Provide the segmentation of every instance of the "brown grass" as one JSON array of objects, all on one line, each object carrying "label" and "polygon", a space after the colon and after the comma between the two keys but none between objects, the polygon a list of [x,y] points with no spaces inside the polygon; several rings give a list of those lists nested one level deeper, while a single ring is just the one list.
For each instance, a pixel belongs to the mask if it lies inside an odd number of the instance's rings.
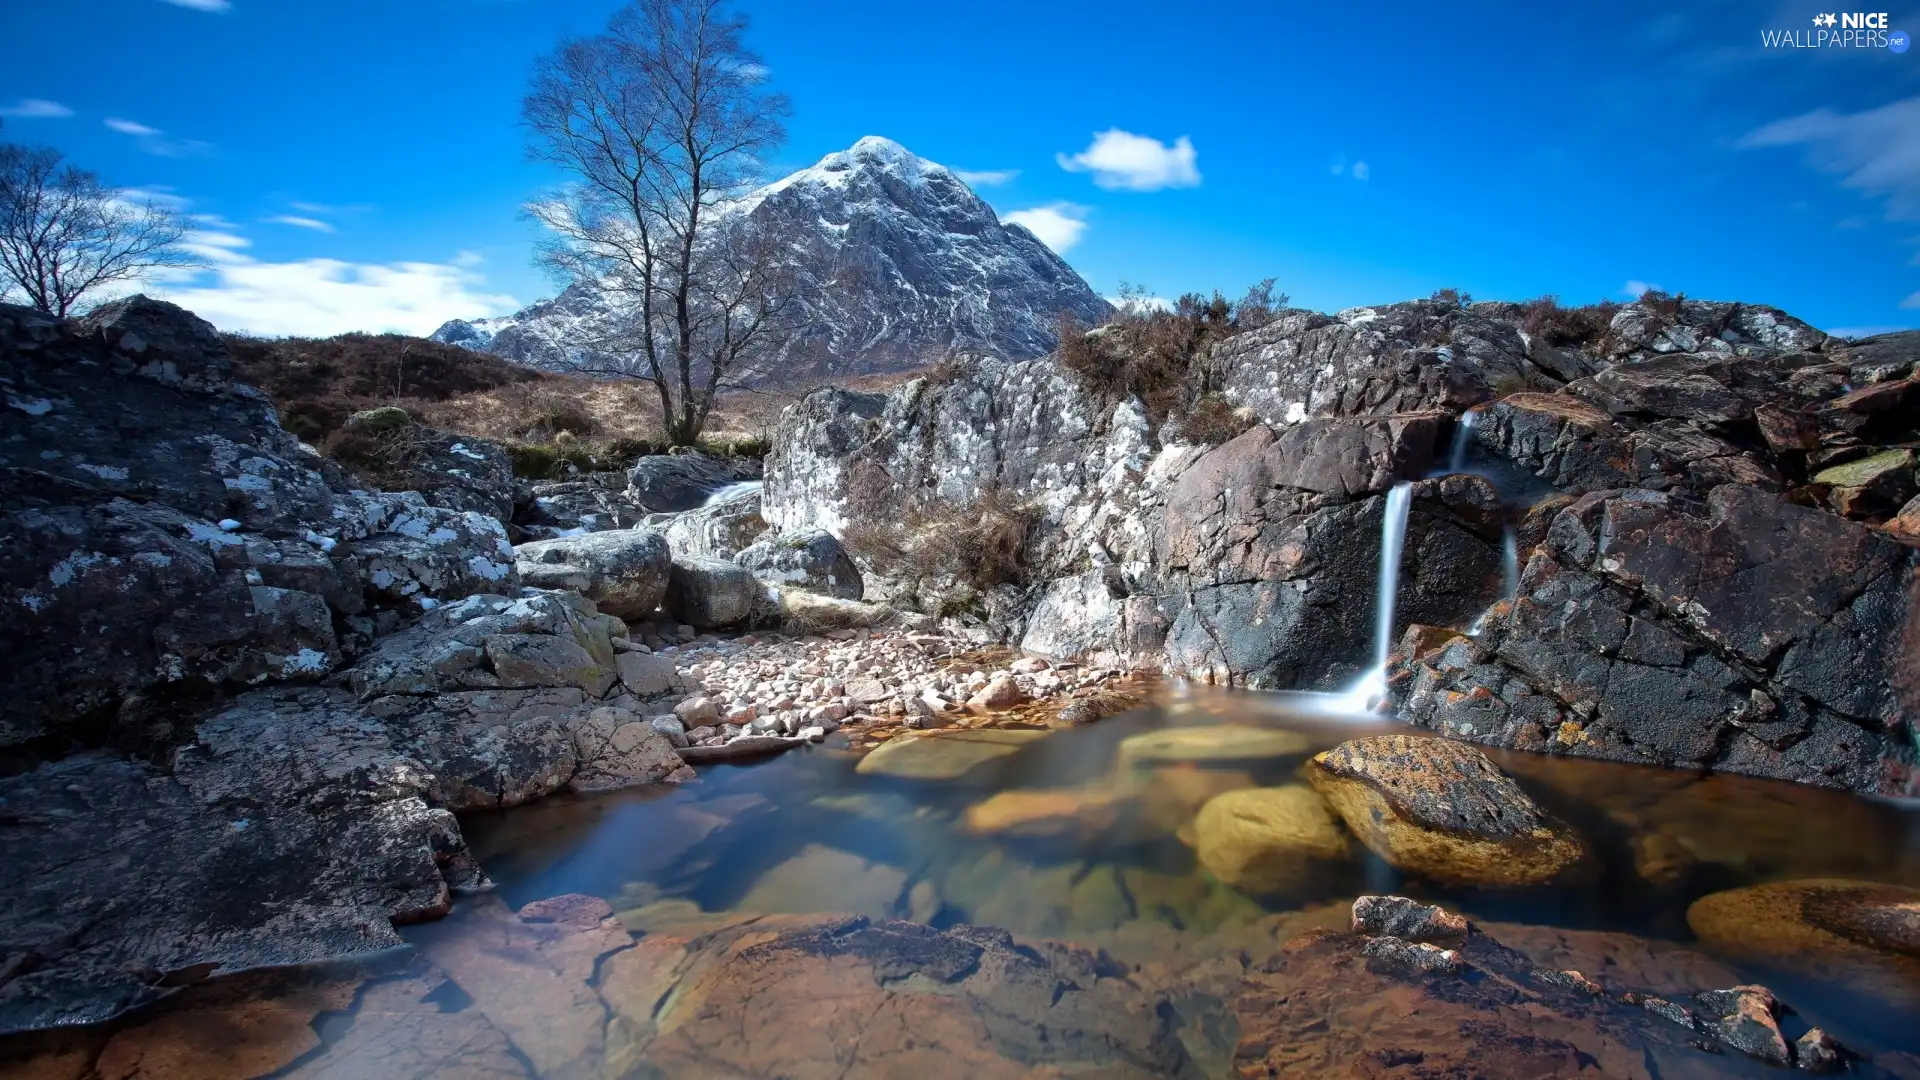
[{"label": "brown grass", "polygon": [[1038,514],[1034,506],[991,487],[966,504],[955,505],[915,498],[891,514],[869,516],[848,526],[842,539],[850,552],[863,559],[880,575],[911,582],[951,580],[981,591],[1023,580],[1025,548]]}]

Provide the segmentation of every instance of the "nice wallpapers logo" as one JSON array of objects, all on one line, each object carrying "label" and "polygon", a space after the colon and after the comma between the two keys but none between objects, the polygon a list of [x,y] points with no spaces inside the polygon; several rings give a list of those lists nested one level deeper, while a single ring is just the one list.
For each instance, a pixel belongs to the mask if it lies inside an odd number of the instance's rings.
[{"label": "nice wallpapers logo", "polygon": [[1762,31],[1763,48],[1776,49],[1884,48],[1894,53],[1906,53],[1910,43],[1909,35],[1905,31],[1891,30],[1887,12],[1856,12],[1834,13],[1817,13],[1811,17],[1811,29],[1770,29]]}]

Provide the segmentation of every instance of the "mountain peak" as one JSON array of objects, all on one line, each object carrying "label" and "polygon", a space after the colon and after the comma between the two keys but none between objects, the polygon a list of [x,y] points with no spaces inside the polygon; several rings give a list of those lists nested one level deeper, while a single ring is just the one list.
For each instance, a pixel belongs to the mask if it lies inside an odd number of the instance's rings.
[{"label": "mountain peak", "polygon": [[[1025,229],[1007,225],[951,171],[882,136],[865,136],[848,148],[727,204],[724,212],[746,216],[798,258],[798,306],[805,310],[804,330],[782,345],[780,367],[787,375],[811,377],[902,370],[927,364],[951,347],[985,351],[1014,360],[1043,354],[1055,346],[1053,320],[1063,310],[1085,323],[1104,322],[1112,310],[1063,260]],[[590,343],[630,316],[576,286],[556,298],[505,318],[446,324],[435,337],[542,367],[571,368],[592,360]]]}]

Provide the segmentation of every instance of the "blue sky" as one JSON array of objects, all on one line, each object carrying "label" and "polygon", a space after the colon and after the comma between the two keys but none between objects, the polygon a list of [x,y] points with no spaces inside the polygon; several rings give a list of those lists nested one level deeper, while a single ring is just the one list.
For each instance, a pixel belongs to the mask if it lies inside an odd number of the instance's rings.
[{"label": "blue sky", "polygon": [[[1920,326],[1920,52],[1875,48],[1763,49],[1762,30],[1809,30],[1827,1],[1668,4],[1000,3],[920,5],[872,0],[749,0],[750,39],[795,108],[776,174],[878,133],[958,170],[1015,174],[977,188],[1000,211],[1034,223],[1102,293],[1130,281],[1157,295],[1217,287],[1230,293],[1269,275],[1301,305],[1328,309],[1462,288],[1481,298],[1617,299],[1635,281],[1703,297],[1777,304],[1831,331]],[[517,105],[530,62],[564,35],[596,31],[616,5],[608,0],[26,0],[0,5],[0,139],[55,145],[117,183],[166,193],[196,215],[217,271],[172,288],[220,325],[274,334],[431,328],[444,318],[500,313],[555,291],[528,261],[534,234],[517,207],[556,178],[523,160]],[[1920,29],[1920,10],[1892,10],[1891,27]]]}]

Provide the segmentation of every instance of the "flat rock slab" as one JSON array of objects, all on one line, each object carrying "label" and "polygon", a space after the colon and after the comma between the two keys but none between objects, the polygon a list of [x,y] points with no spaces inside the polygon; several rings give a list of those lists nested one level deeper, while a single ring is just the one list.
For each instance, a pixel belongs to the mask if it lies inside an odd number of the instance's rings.
[{"label": "flat rock slab", "polygon": [[1047,735],[1046,731],[1011,729],[972,729],[934,735],[902,736],[891,740],[864,756],[856,768],[856,772],[920,780],[954,780],[981,764],[1016,753],[1023,746]]},{"label": "flat rock slab", "polygon": [[449,905],[449,862],[464,854],[452,814],[426,805],[419,766],[370,744],[342,747],[341,762],[352,761],[364,784],[335,788],[308,802],[293,774],[256,760],[239,771],[218,758],[187,763],[172,776],[107,754],[85,754],[0,782],[6,825],[0,833],[0,982],[0,1033],[99,1022],[221,971],[305,963],[401,945],[392,923],[439,916]]},{"label": "flat rock slab", "polygon": [[1315,739],[1299,732],[1239,725],[1218,725],[1204,727],[1176,728],[1130,736],[1121,742],[1118,753],[1122,764],[1223,764],[1263,760],[1305,754],[1315,746]]},{"label": "flat rock slab", "polygon": [[676,751],[684,762],[694,764],[762,757],[783,752],[808,743],[805,738],[769,735],[744,735],[724,744],[681,747]]}]

